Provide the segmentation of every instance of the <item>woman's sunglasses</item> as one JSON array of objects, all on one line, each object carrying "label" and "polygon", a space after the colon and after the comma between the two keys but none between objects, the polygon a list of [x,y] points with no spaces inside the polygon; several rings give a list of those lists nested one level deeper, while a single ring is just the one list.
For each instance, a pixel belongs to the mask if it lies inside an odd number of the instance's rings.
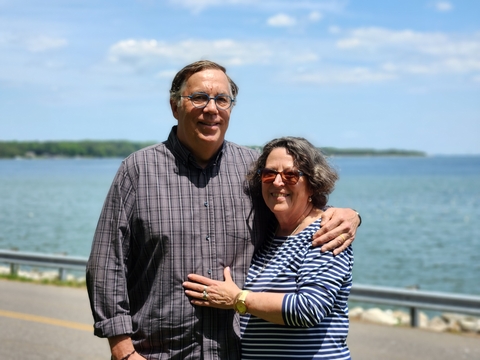
[{"label": "woman's sunglasses", "polygon": [[300,171],[296,170],[289,170],[280,172],[272,169],[265,168],[257,170],[259,174],[263,183],[273,183],[279,173],[283,181],[283,182],[289,185],[294,185],[298,182],[300,177],[304,175],[304,173]]}]

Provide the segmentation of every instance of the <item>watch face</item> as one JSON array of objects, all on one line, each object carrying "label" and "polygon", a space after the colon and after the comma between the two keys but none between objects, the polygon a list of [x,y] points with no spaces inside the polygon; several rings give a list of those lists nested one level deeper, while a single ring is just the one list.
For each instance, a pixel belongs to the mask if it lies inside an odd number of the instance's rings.
[{"label": "watch face", "polygon": [[236,304],[236,309],[238,313],[242,315],[246,313],[247,308],[245,304],[241,302],[240,302]]}]

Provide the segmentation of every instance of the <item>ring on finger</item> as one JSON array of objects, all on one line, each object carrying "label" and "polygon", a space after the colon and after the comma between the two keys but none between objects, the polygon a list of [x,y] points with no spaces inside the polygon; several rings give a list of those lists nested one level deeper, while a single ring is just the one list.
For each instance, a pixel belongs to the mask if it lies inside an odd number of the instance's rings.
[{"label": "ring on finger", "polygon": [[342,237],[344,243],[347,239],[344,234],[340,234],[340,237]]},{"label": "ring on finger", "polygon": [[208,292],[207,294],[206,290],[203,291],[203,297],[202,295],[203,299],[204,300],[208,300]]}]

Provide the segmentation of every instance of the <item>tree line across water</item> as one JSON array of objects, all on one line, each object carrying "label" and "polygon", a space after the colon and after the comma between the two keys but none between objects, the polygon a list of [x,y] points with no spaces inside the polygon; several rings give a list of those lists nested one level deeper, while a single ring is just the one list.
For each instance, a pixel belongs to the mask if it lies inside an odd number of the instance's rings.
[{"label": "tree line across water", "polygon": [[[8,159],[21,158],[46,158],[63,157],[70,158],[75,157],[98,158],[123,158],[135,151],[155,143],[154,141],[146,142],[140,142],[121,140],[84,140],[82,141],[0,141],[0,158]],[[427,156],[424,152],[418,151],[391,149],[384,150],[366,149],[343,149],[328,147],[319,148],[326,156]],[[248,146],[261,152],[262,146]]]}]

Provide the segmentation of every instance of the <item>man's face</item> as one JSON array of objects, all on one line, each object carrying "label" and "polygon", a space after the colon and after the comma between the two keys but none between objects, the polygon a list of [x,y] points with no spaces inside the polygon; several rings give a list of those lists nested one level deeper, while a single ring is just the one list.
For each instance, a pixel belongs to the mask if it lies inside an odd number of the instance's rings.
[{"label": "man's face", "polygon": [[[177,135],[180,141],[195,154],[201,153],[204,149],[213,149],[218,150],[224,141],[225,134],[228,128],[230,115],[232,107],[226,110],[219,110],[216,106],[215,101],[210,100],[205,108],[202,109],[194,107],[189,98],[183,97],[180,101],[180,107],[175,103],[171,103],[173,115],[178,121]],[[221,94],[231,95],[230,86],[227,77],[221,70],[213,69],[207,69],[194,74],[189,78],[181,95],[190,95],[196,92],[202,92],[208,94],[211,98]]]}]

